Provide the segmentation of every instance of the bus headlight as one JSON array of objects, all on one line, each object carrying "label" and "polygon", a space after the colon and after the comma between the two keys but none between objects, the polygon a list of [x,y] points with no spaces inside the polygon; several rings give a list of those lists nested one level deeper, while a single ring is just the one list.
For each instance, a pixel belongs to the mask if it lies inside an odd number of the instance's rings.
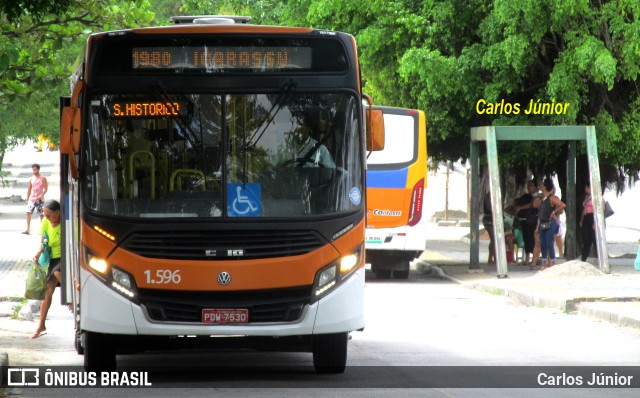
[{"label": "bus headlight", "polygon": [[317,286],[315,290],[315,296],[320,296],[337,284],[337,274],[336,269],[338,268],[334,265],[329,266],[331,267],[325,269],[320,272],[317,283]]},{"label": "bus headlight", "polygon": [[113,281],[124,287],[128,288],[132,288],[132,283],[129,274],[116,268],[112,268],[112,273]]},{"label": "bus headlight", "polygon": [[96,277],[112,289],[124,297],[136,303],[137,303],[137,289],[134,277],[127,272],[117,267],[110,264],[104,259],[94,255],[86,248],[84,248],[85,259],[85,263]]},{"label": "bus headlight", "polygon": [[322,269],[317,273],[314,282],[311,301],[312,303],[320,299],[334,289],[339,285],[358,269],[362,262],[362,246],[361,246],[353,252],[341,258]]},{"label": "bus headlight", "polygon": [[352,271],[354,267],[358,264],[359,255],[355,254],[350,254],[352,255],[344,256],[340,261],[340,271],[342,275],[346,274]]},{"label": "bus headlight", "polygon": [[137,302],[137,290],[135,284],[134,278],[128,273],[116,267],[112,267],[111,271],[110,286],[112,288],[126,298],[132,301]]},{"label": "bus headlight", "polygon": [[107,271],[107,262],[99,257],[95,257],[91,255],[87,255],[88,259],[87,263],[93,270],[98,272],[104,275]]},{"label": "bus headlight", "polygon": [[85,262],[88,267],[93,271],[98,273],[101,277],[105,277],[108,267],[108,263],[102,258],[94,255],[85,248],[84,250],[85,256]]}]

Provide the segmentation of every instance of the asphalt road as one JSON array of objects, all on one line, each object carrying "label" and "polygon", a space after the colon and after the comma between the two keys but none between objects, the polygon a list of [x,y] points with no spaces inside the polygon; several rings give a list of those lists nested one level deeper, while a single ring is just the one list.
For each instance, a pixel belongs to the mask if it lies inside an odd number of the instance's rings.
[{"label": "asphalt road", "polygon": [[[369,273],[366,289],[366,328],[364,332],[353,332],[349,347],[349,367],[344,375],[317,375],[313,373],[311,355],[307,353],[276,353],[245,351],[210,351],[159,353],[118,357],[119,366],[128,369],[152,369],[149,375],[153,388],[101,389],[31,389],[13,390],[25,397],[116,396],[278,396],[390,396],[457,397],[506,396],[614,397],[637,396],[638,389],[484,389],[455,387],[508,386],[511,379],[518,386],[535,386],[539,372],[577,371],[572,366],[596,366],[595,371],[633,373],[636,381],[640,380],[640,330],[617,327],[585,318],[541,308],[529,308],[512,303],[508,298],[467,289],[427,275],[412,273],[408,281],[379,281]],[[72,321],[60,311],[51,321],[49,334],[33,341],[23,335],[12,340],[18,351],[37,351],[42,365],[82,365],[82,358],[76,354],[71,343]],[[11,365],[33,365],[11,359]]]}]

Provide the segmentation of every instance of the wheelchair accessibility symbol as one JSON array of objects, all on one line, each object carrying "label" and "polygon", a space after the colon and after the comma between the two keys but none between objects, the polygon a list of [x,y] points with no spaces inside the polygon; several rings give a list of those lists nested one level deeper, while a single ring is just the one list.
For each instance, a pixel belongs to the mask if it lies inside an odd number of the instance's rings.
[{"label": "wheelchair accessibility symbol", "polygon": [[229,216],[240,216],[249,217],[262,216],[261,193],[261,189],[260,184],[256,183],[239,184],[237,183],[227,184],[227,211]]}]

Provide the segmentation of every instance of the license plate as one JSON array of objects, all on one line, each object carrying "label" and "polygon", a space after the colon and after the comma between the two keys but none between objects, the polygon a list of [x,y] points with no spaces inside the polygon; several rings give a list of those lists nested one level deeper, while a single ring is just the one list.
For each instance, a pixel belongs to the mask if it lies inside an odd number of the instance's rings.
[{"label": "license plate", "polygon": [[248,317],[249,313],[248,309],[202,309],[202,322],[205,323],[224,324],[229,323],[237,324],[238,323],[248,323]]}]

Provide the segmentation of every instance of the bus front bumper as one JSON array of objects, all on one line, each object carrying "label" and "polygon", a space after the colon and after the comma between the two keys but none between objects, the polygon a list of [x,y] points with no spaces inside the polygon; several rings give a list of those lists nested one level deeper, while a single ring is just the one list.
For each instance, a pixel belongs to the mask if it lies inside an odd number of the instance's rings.
[{"label": "bus front bumper", "polygon": [[172,336],[186,335],[257,336],[292,336],[348,332],[364,328],[364,267],[320,300],[307,306],[299,320],[293,322],[265,324],[261,323],[210,325],[201,323],[173,322],[158,322],[150,319],[142,306],[133,303],[110,288],[90,273],[81,269],[83,280],[80,299],[81,313],[80,326],[82,330],[108,334]]},{"label": "bus front bumper", "polygon": [[412,227],[403,226],[392,228],[366,228],[366,250],[387,250],[410,251],[421,251],[425,250],[426,238],[426,234],[420,231],[421,226]]}]

